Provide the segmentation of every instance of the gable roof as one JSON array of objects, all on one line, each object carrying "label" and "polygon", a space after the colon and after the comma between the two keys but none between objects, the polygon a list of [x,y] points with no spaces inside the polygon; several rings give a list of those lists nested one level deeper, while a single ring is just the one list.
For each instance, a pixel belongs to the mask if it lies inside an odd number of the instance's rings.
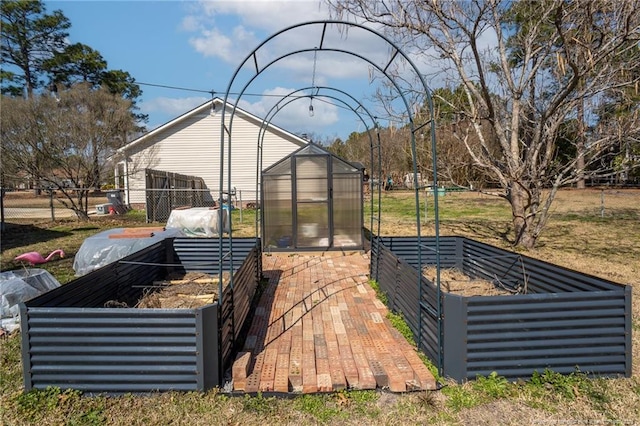
[{"label": "gable roof", "polygon": [[338,161],[349,169],[354,172],[363,170],[364,168],[361,163],[353,163],[346,160],[331,152],[319,145],[313,142],[308,142],[308,144],[298,149],[287,156],[268,167],[261,172],[264,174],[270,174],[275,169],[282,166],[285,163],[290,161],[292,157],[301,156],[327,156]]},{"label": "gable roof", "polygon": [[[156,135],[169,129],[179,124],[192,116],[212,108],[216,110],[222,107],[224,102],[221,98],[216,97],[173,119],[164,124],[159,126],[135,139],[115,151],[120,154],[152,138]],[[301,137],[272,124],[268,124],[267,129],[274,133],[280,134],[283,137],[303,147],[307,145],[308,141]],[[261,126],[264,120],[236,106],[236,115],[242,117],[247,120],[255,123],[256,125]],[[227,101],[227,110],[231,110],[234,106]]]}]

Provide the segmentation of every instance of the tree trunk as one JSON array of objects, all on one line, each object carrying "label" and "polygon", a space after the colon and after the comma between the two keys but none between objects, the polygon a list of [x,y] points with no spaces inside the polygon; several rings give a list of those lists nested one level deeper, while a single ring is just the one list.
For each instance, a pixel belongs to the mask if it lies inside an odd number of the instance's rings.
[{"label": "tree trunk", "polygon": [[584,98],[578,104],[577,115],[578,127],[577,156],[576,167],[578,171],[577,189],[585,189],[585,175],[584,171],[585,167],[585,160],[584,156],[585,152],[585,141],[586,137],[585,133],[584,112]]},{"label": "tree trunk", "polygon": [[510,202],[512,210],[513,220],[515,235],[514,245],[523,247],[531,250],[535,245],[537,238],[533,224],[534,220],[534,216],[529,216],[531,203],[530,196],[526,189],[519,183],[515,182],[511,185],[508,199]]},{"label": "tree trunk", "polygon": [[81,221],[85,222],[90,220],[88,213],[82,209],[74,208],[73,210],[76,215],[77,219]]}]

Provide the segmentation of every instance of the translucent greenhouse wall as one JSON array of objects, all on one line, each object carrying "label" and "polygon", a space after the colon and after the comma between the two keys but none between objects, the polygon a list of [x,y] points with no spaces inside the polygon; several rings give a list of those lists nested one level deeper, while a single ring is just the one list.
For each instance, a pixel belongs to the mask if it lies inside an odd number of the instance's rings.
[{"label": "translucent greenhouse wall", "polygon": [[362,175],[359,169],[314,145],[309,145],[264,171],[262,176],[263,204],[263,218],[262,227],[264,246],[266,250],[285,250],[300,249],[317,250],[351,248],[360,250],[363,246],[363,233]]},{"label": "translucent greenhouse wall", "polygon": [[296,174],[295,178],[296,190],[295,221],[296,237],[295,244],[297,248],[311,247],[326,248],[330,247],[330,219],[329,211],[330,205],[329,192],[328,161],[329,157],[325,155],[321,156],[295,156]]},{"label": "translucent greenhouse wall", "polygon": [[334,158],[333,163],[333,218],[334,232],[333,241],[334,247],[363,247],[362,220],[363,215],[362,196],[362,181],[359,173],[355,174],[349,170],[345,170],[343,163]]},{"label": "translucent greenhouse wall", "polygon": [[287,159],[286,164],[279,164],[280,168],[273,170],[273,174],[267,176],[263,176],[262,185],[264,194],[262,198],[263,202],[263,233],[265,240],[265,246],[284,248],[289,248],[293,246],[293,237],[291,229],[291,225],[293,222],[293,212],[292,205],[293,201],[292,186],[291,161]]}]

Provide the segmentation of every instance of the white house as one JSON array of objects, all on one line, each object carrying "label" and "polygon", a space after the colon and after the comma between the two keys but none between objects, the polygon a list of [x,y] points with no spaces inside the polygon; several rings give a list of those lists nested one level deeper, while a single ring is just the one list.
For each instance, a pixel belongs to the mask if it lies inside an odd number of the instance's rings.
[{"label": "white house", "polygon": [[[214,194],[218,194],[219,186],[221,157],[220,146],[221,118],[224,101],[219,98],[215,98],[172,120],[132,141],[118,150],[117,155],[116,180],[124,189],[125,203],[130,204],[145,204],[145,170],[149,169],[199,177],[203,179],[205,186]],[[231,128],[231,186],[242,192],[243,201],[259,200],[259,196],[256,192],[256,174],[258,170],[258,139],[263,120],[237,107]],[[264,133],[262,153],[262,170],[307,144],[306,140],[274,125],[269,125]],[[224,164],[224,188],[227,188],[229,152],[225,145]],[[233,106],[228,103],[224,118],[228,125]],[[228,137],[225,142],[228,146]]]}]

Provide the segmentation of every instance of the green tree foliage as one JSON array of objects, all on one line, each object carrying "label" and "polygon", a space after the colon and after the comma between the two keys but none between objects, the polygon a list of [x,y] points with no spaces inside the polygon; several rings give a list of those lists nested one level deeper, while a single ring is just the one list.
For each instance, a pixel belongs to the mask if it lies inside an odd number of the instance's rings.
[{"label": "green tree foliage", "polygon": [[99,52],[82,43],[68,44],[67,39],[71,23],[59,10],[47,15],[44,2],[40,0],[3,0],[1,4],[2,16],[2,72],[1,76],[2,93],[11,96],[21,96],[25,89],[30,98],[39,88],[48,91],[60,91],[70,87],[79,82],[89,83],[95,88],[102,87],[131,101],[131,112],[134,118],[141,123],[145,123],[148,116],[138,113],[136,102],[143,92],[128,72],[121,70],[109,70],[106,61]]},{"label": "green tree foliage", "polygon": [[69,87],[75,83],[82,82],[89,82],[97,85],[102,79],[102,74],[106,71],[107,63],[101,54],[90,47],[80,43],[65,46],[63,51],[57,53],[51,58],[43,61],[42,67],[51,77],[51,83],[65,87]]},{"label": "green tree foliage", "polygon": [[[3,134],[10,138],[11,152],[24,157],[9,156],[8,145],[2,144],[7,161],[3,157],[3,177],[8,177],[12,171],[27,171],[38,184],[60,186],[61,178],[57,173],[63,169],[65,185],[76,184],[81,188],[99,186],[107,157],[103,153],[127,143],[127,134],[141,131],[148,116],[139,113],[135,102],[143,93],[132,76],[124,70],[108,70],[106,61],[99,52],[81,43],[69,44],[67,40],[70,21],[58,10],[48,15],[43,1],[6,0],[1,2],[2,18],[2,93],[7,96],[2,98],[3,111],[17,107],[24,115],[24,122],[32,126],[31,139],[24,136],[29,133],[11,111],[7,120],[3,120]],[[54,159],[59,157],[60,141],[69,130],[74,128],[75,148],[65,148],[64,152],[77,162],[78,167],[89,169],[94,176],[87,178],[85,171],[57,166]],[[138,122],[139,126],[121,123],[113,128],[114,134],[98,136],[97,130],[105,131],[100,124],[123,120],[112,116],[113,111],[120,113],[123,106],[127,107],[131,122]],[[51,107],[57,101],[54,111],[66,111],[66,116],[53,116],[70,121],[52,124],[51,118],[41,115],[45,104]],[[25,91],[34,102],[22,105],[18,100]],[[106,95],[119,97],[122,102],[116,108]],[[86,152],[76,148],[83,138],[88,143]],[[77,109],[64,104],[63,100],[75,99]],[[80,217],[83,206],[70,205]],[[104,100],[109,109],[99,109],[98,100]],[[85,163],[85,156],[91,155],[91,165]],[[100,120],[91,126],[87,119]],[[86,108],[86,114],[80,114],[78,109]],[[80,88],[82,88],[82,99],[78,99]],[[31,165],[25,170],[21,164]]]},{"label": "green tree foliage", "polygon": [[62,90],[80,82],[89,83],[95,88],[104,88],[113,94],[117,94],[130,101],[133,116],[136,121],[143,123],[147,121],[147,116],[137,112],[136,100],[142,95],[142,91],[133,78],[128,72],[121,70],[107,70],[107,62],[100,53],[88,46],[80,43],[67,45],[62,52],[57,53],[51,58],[43,62],[42,67],[49,76],[51,86],[55,91]]},{"label": "green tree foliage", "polygon": [[34,91],[44,85],[42,64],[64,49],[67,32],[71,25],[68,19],[59,10],[47,15],[44,3],[40,1],[22,0],[4,1],[0,2],[1,20],[1,56],[3,65],[7,64],[15,66],[22,74],[11,72],[2,75],[2,93],[17,94],[24,86],[30,98]]}]

